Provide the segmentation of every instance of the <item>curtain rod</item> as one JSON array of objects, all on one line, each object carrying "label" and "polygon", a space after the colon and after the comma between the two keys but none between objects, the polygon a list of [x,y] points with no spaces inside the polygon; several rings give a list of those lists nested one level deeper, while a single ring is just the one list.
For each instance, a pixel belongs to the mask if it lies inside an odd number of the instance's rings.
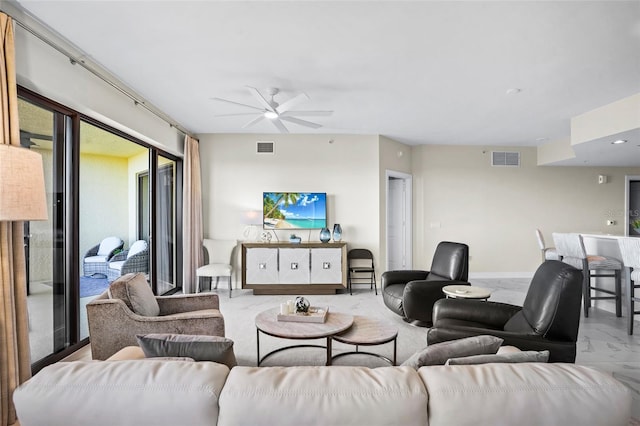
[{"label": "curtain rod", "polygon": [[18,25],[31,34],[57,51],[68,58],[73,65],[79,65],[92,74],[133,101],[136,106],[141,106],[154,115],[169,124],[169,126],[176,129],[180,132],[191,137],[196,138],[196,137],[170,117],[153,106],[147,105],[145,101],[140,99],[136,96],[110,79],[88,65],[87,65],[82,57],[78,57],[69,52],[64,48],[39,33],[31,27],[12,16],[12,20]]}]

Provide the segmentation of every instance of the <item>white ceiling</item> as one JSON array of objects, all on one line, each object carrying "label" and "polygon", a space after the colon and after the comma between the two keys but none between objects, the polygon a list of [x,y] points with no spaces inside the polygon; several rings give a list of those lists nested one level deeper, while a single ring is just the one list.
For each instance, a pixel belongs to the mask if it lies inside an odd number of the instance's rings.
[{"label": "white ceiling", "polygon": [[[245,86],[281,88],[280,102],[304,90],[312,98],[297,109],[334,110],[333,116],[309,119],[324,125],[318,131],[286,123],[292,133],[350,133],[381,134],[407,144],[444,144],[534,146],[570,135],[570,118],[640,92],[640,1],[555,1],[411,1],[394,2],[372,1],[253,1],[21,1],[20,5],[193,133],[277,133],[267,120],[249,129],[241,128],[251,117],[214,117],[218,114],[248,111],[242,108],[210,100],[219,97],[258,106]],[[625,144],[637,148],[640,167],[640,138]],[[512,88],[522,89],[518,94],[506,94]]]}]

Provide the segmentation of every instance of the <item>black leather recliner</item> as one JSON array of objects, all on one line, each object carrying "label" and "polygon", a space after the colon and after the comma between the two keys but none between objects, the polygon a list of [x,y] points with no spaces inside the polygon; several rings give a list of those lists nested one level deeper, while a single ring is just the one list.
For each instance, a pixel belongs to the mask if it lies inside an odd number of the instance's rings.
[{"label": "black leather recliner", "polygon": [[444,298],[442,288],[447,285],[468,285],[468,269],[469,249],[466,244],[445,241],[439,243],[434,254],[430,271],[416,270],[396,270],[384,272],[381,277],[383,300],[386,306],[391,310],[402,317],[407,321],[420,326],[430,326],[432,319],[432,311],[434,303],[438,300]]},{"label": "black leather recliner", "polygon": [[430,344],[484,334],[497,336],[504,339],[504,345],[511,345],[523,350],[550,350],[549,362],[575,362],[577,340],[580,317],[583,275],[581,271],[560,261],[548,260],[539,267],[532,280],[522,307],[503,303],[458,299],[446,299],[438,301],[434,306],[433,319],[433,327],[428,332],[426,341]]}]

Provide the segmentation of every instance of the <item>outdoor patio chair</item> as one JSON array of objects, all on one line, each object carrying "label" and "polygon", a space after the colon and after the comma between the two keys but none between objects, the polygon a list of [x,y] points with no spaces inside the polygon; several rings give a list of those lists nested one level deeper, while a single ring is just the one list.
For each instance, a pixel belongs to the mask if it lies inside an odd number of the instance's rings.
[{"label": "outdoor patio chair", "polygon": [[149,269],[149,251],[147,242],[143,240],[138,240],[133,243],[130,248],[112,257],[108,264],[107,275],[109,281],[112,281],[125,274],[137,272],[148,273]]},{"label": "outdoor patio chair", "polygon": [[98,244],[90,248],[85,254],[83,258],[83,275],[88,276],[96,274],[101,274],[107,276],[108,264],[115,252],[122,249],[125,243],[120,238],[113,236],[104,239]]}]

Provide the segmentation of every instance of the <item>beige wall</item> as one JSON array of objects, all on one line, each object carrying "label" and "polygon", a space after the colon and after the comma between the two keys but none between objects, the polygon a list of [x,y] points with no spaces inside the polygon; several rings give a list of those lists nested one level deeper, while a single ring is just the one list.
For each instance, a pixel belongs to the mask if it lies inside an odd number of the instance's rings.
[{"label": "beige wall", "polygon": [[127,196],[128,188],[127,174],[128,162],[126,158],[86,154],[80,154],[80,207],[79,211],[80,223],[80,250],[79,254],[81,259],[89,248],[101,242],[106,236],[117,236],[126,242],[128,233],[128,220],[129,200]]},{"label": "beige wall", "polygon": [[[640,169],[589,167],[540,167],[536,165],[536,148],[507,148],[521,153],[521,167],[490,167],[490,155],[491,149],[505,151],[505,147],[432,146],[413,146],[412,166],[414,178],[414,267],[428,267],[437,243],[443,240],[461,241],[470,245],[470,273],[480,277],[483,273],[511,275],[535,271],[541,260],[534,233],[535,228],[542,229],[548,245],[552,245],[551,232],[596,232],[622,234],[624,219],[624,175],[639,175]],[[600,173],[609,176],[609,184],[597,184]],[[618,225],[606,226],[606,219],[615,219]]]},{"label": "beige wall", "polygon": [[[369,248],[378,256],[379,242],[379,213],[380,197],[379,184],[378,137],[367,135],[289,135],[211,134],[199,135],[203,186],[203,216],[205,237],[224,239],[241,239],[244,226],[240,221],[241,213],[248,210],[261,210],[263,191],[305,191],[326,192],[329,227],[339,222],[343,230],[343,240],[354,246]],[[256,144],[259,140],[275,142],[275,155],[256,154]],[[304,240],[318,241],[319,231],[295,231]],[[287,240],[290,232],[277,230],[280,240]]]}]

